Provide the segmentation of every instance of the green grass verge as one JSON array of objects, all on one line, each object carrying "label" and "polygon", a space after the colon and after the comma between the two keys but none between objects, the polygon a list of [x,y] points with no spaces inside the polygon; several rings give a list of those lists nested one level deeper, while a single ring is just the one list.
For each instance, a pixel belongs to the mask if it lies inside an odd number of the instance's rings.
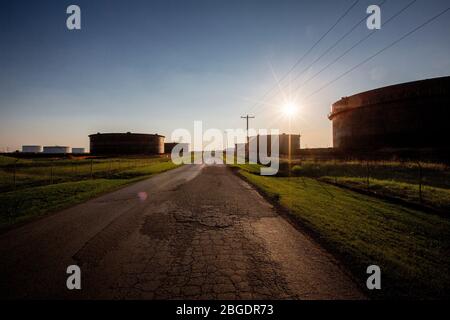
[{"label": "green grass verge", "polygon": [[[0,155],[0,166],[11,165],[17,162],[19,160],[13,157],[4,156]],[[24,163],[26,162],[30,162],[27,160],[21,159],[19,161]]]},{"label": "green grass verge", "polygon": [[111,178],[117,176],[126,171],[135,170],[135,175],[139,175],[139,170],[163,163],[171,163],[170,159],[166,157],[158,157],[127,158],[99,158],[89,159],[81,158],[77,159],[57,158],[53,159],[49,158],[35,159],[16,159],[8,157],[3,157],[0,161],[0,192],[6,192],[24,188],[67,182],[73,182],[85,179],[92,179]]},{"label": "green grass verge", "polygon": [[[325,176],[336,177],[350,177],[365,178],[368,174],[370,178],[387,181],[392,180],[417,185],[421,175],[422,184],[442,188],[450,188],[450,172],[447,165],[435,163],[420,163],[420,168],[418,163],[411,162],[363,161],[317,161],[319,162],[305,161],[301,162],[297,161],[293,161],[292,166],[292,171],[293,175],[312,177],[316,178]],[[281,165],[287,163],[282,160]]]},{"label": "green grass verge", "polygon": [[422,185],[422,200],[421,202],[419,191],[419,185],[391,180],[369,179],[369,187],[367,184],[367,178],[347,177],[341,177],[337,178],[333,177],[323,177],[319,179],[324,182],[335,183],[344,186],[374,193],[381,196],[400,199],[409,202],[407,203],[422,204],[437,209],[442,212],[450,213],[450,189],[439,188],[426,185]]},{"label": "green grass verge", "polygon": [[178,166],[169,161],[162,162],[156,162],[151,165],[142,167],[134,168],[118,172],[113,174],[112,177],[115,179],[130,179],[138,177],[151,175],[159,173],[173,169]]},{"label": "green grass verge", "polygon": [[0,227],[5,227],[34,218],[38,217],[50,212],[82,202],[95,196],[114,189],[129,182],[128,180],[119,180],[97,179],[95,180],[89,180],[73,182],[68,182],[59,184],[30,188],[17,191],[0,194]]},{"label": "green grass verge", "polygon": [[15,224],[29,220],[87,200],[104,193],[109,192],[127,184],[143,179],[151,175],[169,170],[178,167],[170,161],[163,161],[159,162],[154,162],[149,165],[124,170],[114,173],[107,178],[91,179],[69,182],[65,182],[42,186],[24,188],[8,192],[0,193],[0,228],[5,228]]},{"label": "green grass verge", "polygon": [[230,167],[240,169],[247,172],[260,175],[260,170],[262,166],[263,165],[257,164],[251,164],[247,163],[243,164],[239,164],[235,163],[236,164],[231,164]]},{"label": "green grass verge", "polygon": [[382,289],[368,292],[374,298],[448,298],[450,285],[450,262],[448,258],[450,251],[450,221],[442,217],[410,209],[337,187],[322,183],[310,178],[287,178],[258,176],[242,170],[240,172],[248,181],[273,198],[277,199],[281,205],[287,208],[305,226],[317,234],[326,245],[339,255],[364,287],[367,278],[366,267],[373,264],[380,266],[382,273]]}]

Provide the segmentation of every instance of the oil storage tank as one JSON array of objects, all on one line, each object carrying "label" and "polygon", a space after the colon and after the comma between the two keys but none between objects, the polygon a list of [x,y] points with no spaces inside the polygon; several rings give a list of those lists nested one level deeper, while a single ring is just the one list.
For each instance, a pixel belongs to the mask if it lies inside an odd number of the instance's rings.
[{"label": "oil storage tank", "polygon": [[38,145],[23,145],[22,148],[22,153],[41,153],[42,151],[42,146]]},{"label": "oil storage tank", "polygon": [[90,150],[91,154],[103,155],[101,154],[110,155],[133,154],[164,154],[164,136],[156,134],[145,134],[128,132],[126,133],[100,133],[89,135],[90,141]]},{"label": "oil storage tank", "polygon": [[343,98],[333,104],[329,118],[332,122],[333,134],[333,144],[334,148],[349,149],[416,148],[448,148],[448,121],[450,114],[450,77],[442,77],[388,86]]},{"label": "oil storage tank", "polygon": [[84,154],[85,152],[85,148],[81,147],[75,147],[73,148],[72,149],[72,154]]},{"label": "oil storage tank", "polygon": [[43,153],[46,154],[65,154],[70,153],[70,148],[67,146],[44,146],[43,149]]}]

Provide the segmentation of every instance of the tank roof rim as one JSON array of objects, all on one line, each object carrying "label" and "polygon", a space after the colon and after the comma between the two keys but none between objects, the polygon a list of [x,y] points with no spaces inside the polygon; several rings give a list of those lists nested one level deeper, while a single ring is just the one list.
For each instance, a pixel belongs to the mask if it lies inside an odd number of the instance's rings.
[{"label": "tank roof rim", "polygon": [[[357,98],[359,96],[361,97],[369,95],[375,95],[379,92],[381,92],[389,89],[398,88],[413,86],[420,83],[428,83],[434,81],[450,81],[450,76],[444,76],[440,77],[430,78],[412,81],[394,84],[381,87],[361,92],[351,95],[343,97],[339,100],[335,101],[332,105],[332,111],[328,115],[328,119],[331,120],[340,113],[350,111],[362,107],[371,106],[369,105],[363,105],[356,107],[346,106],[343,101]],[[336,106],[341,108],[338,110],[333,110]],[[374,103],[370,105],[375,105],[378,103]]]},{"label": "tank roof rim", "polygon": [[156,136],[165,138],[165,136],[163,135],[157,134],[141,133],[123,132],[109,132],[103,133],[97,132],[99,133],[91,134],[90,133],[89,137],[112,135],[116,135],[131,136],[129,135],[136,136],[138,135],[143,136]]}]

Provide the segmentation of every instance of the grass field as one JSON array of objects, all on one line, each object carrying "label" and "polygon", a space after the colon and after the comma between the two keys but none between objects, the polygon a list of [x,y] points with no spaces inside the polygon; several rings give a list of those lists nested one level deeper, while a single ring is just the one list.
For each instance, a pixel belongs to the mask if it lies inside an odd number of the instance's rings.
[{"label": "grass field", "polygon": [[382,180],[391,180],[413,184],[418,184],[421,179],[422,184],[443,188],[450,188],[450,171],[447,165],[432,163],[420,163],[412,162],[380,161],[372,161],[368,162],[364,161],[317,161],[319,162],[305,161],[301,162],[295,161],[292,164],[292,170],[293,174],[311,177],[334,176],[332,177],[367,177]]},{"label": "grass field", "polygon": [[71,159],[59,158],[51,159],[47,158],[41,159],[22,159],[16,160],[15,158],[0,156],[0,192],[11,191],[32,186],[37,186],[88,179],[98,179],[103,178],[108,179],[121,176],[125,171],[129,175],[134,175],[129,170],[134,170],[135,175],[143,175],[140,171],[135,169],[148,168],[154,168],[170,160],[164,157],[130,158],[78,158]]},{"label": "grass field", "polygon": [[366,267],[373,264],[380,265],[382,272],[382,290],[368,292],[374,298],[448,298],[450,285],[450,262],[448,258],[450,251],[450,220],[441,216],[415,210],[325,183],[313,178],[303,177],[266,177],[255,174],[241,166],[240,172],[248,181],[256,186],[268,196],[286,208],[306,227],[319,237],[322,242],[342,259],[363,286],[367,278]]},{"label": "grass field", "polygon": [[398,199],[411,204],[423,205],[434,209],[446,215],[450,214],[450,189],[424,185],[421,187],[421,191],[419,194],[419,186],[416,184],[409,183],[392,180],[382,180],[370,178],[368,183],[366,178],[354,177],[338,177],[338,178],[326,176],[320,178],[320,181],[337,184],[338,186],[342,186],[371,193],[392,199]]},{"label": "grass field", "polygon": [[[9,157],[0,157],[0,228],[2,228],[40,216],[81,202],[124,185],[163,171],[167,171],[176,167],[169,158],[164,157],[144,158],[122,158],[86,159],[34,159],[19,160]],[[14,169],[15,171],[15,186],[14,183]]]},{"label": "grass field", "polygon": [[303,162],[295,161],[292,165],[291,175],[319,179],[324,182],[334,183],[344,187],[348,187],[388,198],[404,200],[405,202],[428,207],[444,213],[450,211],[450,171],[448,166],[442,164],[409,162],[383,161],[323,161],[315,162],[309,161]]}]

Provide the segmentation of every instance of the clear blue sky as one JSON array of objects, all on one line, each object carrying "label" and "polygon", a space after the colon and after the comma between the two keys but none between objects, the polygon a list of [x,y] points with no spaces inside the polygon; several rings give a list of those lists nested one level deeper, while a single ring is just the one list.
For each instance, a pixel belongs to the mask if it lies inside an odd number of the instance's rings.
[{"label": "clear blue sky", "polygon": [[[103,1],[99,0],[41,1],[2,0],[0,6],[0,150],[20,148],[21,144],[58,145],[88,147],[88,134],[105,131],[159,133],[168,136],[176,128],[192,129],[194,120],[203,120],[206,128],[226,129],[242,127],[246,124],[240,117],[275,84],[274,75],[281,76],[293,65],[355,0],[317,0],[313,1],[263,0]],[[347,95],[390,84],[450,74],[450,13],[444,16],[303,103],[301,98],[450,5],[447,0],[419,0],[400,16],[377,32],[372,38],[308,84],[298,95],[300,110],[290,129],[303,135],[303,147],[325,147],[331,145],[331,125],[327,117],[331,103]],[[367,5],[380,2],[362,0],[315,49],[293,73],[299,72],[366,14]],[[280,117],[276,106],[282,103],[279,95],[271,100],[272,106],[251,109],[257,118],[251,123],[257,128],[277,128],[288,131],[287,119]],[[321,68],[369,32],[364,23],[312,68],[306,77]],[[82,12],[82,31],[66,30],[66,7],[71,4],[79,4]],[[386,20],[411,0],[388,0],[382,7],[382,19]]]}]

